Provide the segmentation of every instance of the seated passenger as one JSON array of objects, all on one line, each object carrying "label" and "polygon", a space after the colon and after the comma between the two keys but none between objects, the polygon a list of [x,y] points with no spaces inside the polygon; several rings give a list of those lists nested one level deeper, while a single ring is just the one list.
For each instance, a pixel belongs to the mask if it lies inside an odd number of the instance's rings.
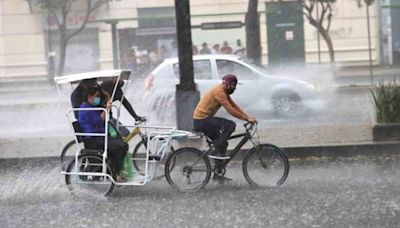
[{"label": "seated passenger", "polygon": [[[105,122],[106,112],[101,110],[80,110],[79,113],[78,120],[81,128],[84,133],[105,133]],[[125,177],[119,176],[119,173],[121,169],[124,158],[128,150],[128,144],[124,142],[121,138],[117,137],[113,138],[108,136],[108,145],[107,143],[108,156],[111,161],[111,167],[118,177],[116,181],[124,181],[127,179]],[[80,105],[80,108],[88,108],[101,107],[101,89],[97,86],[88,89],[85,101]],[[85,146],[88,149],[104,150],[105,137],[101,136],[84,136],[84,140]],[[111,100],[107,100],[105,109],[109,112],[111,108],[112,102]]]},{"label": "seated passenger", "polygon": [[[85,98],[88,89],[92,87],[97,85],[97,79],[95,78],[91,79],[86,79],[82,80],[79,84],[73,91],[70,98],[71,102],[73,108],[79,108],[82,103],[86,100],[86,96]],[[76,110],[74,113],[76,119],[78,119],[78,113]]]}]

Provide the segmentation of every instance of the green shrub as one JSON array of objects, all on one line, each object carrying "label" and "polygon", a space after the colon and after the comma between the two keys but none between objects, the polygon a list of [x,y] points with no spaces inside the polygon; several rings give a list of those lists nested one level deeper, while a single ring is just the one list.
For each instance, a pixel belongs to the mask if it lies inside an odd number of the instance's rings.
[{"label": "green shrub", "polygon": [[379,123],[395,123],[400,122],[400,86],[394,81],[386,84],[382,82],[375,86],[371,91],[372,96],[375,108],[377,121]]}]

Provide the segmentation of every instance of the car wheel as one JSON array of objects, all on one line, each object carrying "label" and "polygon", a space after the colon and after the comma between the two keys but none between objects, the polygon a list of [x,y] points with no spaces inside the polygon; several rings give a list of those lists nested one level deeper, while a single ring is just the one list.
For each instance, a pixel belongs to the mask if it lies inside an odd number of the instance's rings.
[{"label": "car wheel", "polygon": [[273,108],[276,113],[280,115],[292,115],[297,114],[303,110],[304,108],[302,105],[301,99],[299,95],[294,92],[290,91],[283,91],[273,95],[271,101]]}]

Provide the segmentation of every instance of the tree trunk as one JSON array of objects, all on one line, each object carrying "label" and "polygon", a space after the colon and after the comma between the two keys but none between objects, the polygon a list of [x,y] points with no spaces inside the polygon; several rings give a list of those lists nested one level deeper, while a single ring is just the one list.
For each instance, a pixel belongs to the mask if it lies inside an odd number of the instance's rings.
[{"label": "tree trunk", "polygon": [[332,63],[336,62],[335,61],[335,54],[334,52],[333,43],[328,31],[327,31],[324,29],[319,29],[320,32],[322,36],[325,41],[329,51],[330,61]]},{"label": "tree trunk", "polygon": [[250,59],[255,63],[259,65],[261,65],[261,52],[260,33],[260,29],[258,11],[257,12],[258,4],[258,0],[249,0],[248,8],[245,19],[246,29],[246,37],[247,57]]},{"label": "tree trunk", "polygon": [[334,50],[333,43],[328,31],[322,27],[323,26],[314,20],[309,19],[310,24],[315,27],[322,36],[328,48],[330,59],[331,64],[334,64],[335,62],[335,55]]},{"label": "tree trunk", "polygon": [[62,76],[64,72],[65,62],[66,59],[67,43],[63,37],[60,38],[59,49],[59,60],[57,70],[57,76]]}]

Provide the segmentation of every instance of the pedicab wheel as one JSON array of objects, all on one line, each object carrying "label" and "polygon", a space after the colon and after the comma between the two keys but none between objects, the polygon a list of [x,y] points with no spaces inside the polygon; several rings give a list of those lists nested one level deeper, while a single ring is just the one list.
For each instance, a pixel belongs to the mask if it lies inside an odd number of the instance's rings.
[{"label": "pedicab wheel", "polygon": [[76,146],[74,149],[74,146],[76,143],[74,139],[66,144],[62,150],[60,157],[61,168],[63,172],[64,171],[65,171],[68,164],[65,160],[66,155],[70,155],[72,156],[74,155],[76,151]]},{"label": "pedicab wheel", "polygon": [[285,181],[288,175],[289,171],[289,162],[287,157],[285,153],[276,146],[271,144],[262,144],[257,147],[252,148],[245,156],[242,166],[243,170],[244,176],[248,183],[254,186],[261,187],[273,187],[282,185]]},{"label": "pedicab wheel", "polygon": [[181,148],[171,153],[167,160],[165,166],[165,175],[168,182],[173,188],[183,192],[192,192],[197,191],[203,188],[209,182],[211,174],[211,166],[209,161],[207,157],[202,152],[197,149],[193,148]]},{"label": "pedicab wheel", "polygon": [[[65,174],[65,180],[66,184],[69,190],[73,191],[77,195],[102,195],[107,196],[112,192],[114,188],[114,184],[110,178],[104,176],[86,175],[79,175]],[[102,173],[102,155],[80,155],[78,158],[78,171],[83,173],[87,172],[94,173]],[[106,165],[107,173],[111,176],[116,180],[116,175],[112,170],[110,165],[107,160]],[[66,172],[75,172],[75,158],[68,166]]]},{"label": "pedicab wheel", "polygon": [[[147,148],[146,141],[141,140],[137,145],[136,145],[132,154],[132,162],[135,169],[138,173],[144,174],[145,170],[146,160]],[[156,172],[157,176],[153,178],[156,178],[154,179],[163,178],[165,174],[160,172],[164,172],[165,163],[165,159],[164,159],[158,163],[156,167],[157,171]],[[174,152],[174,149],[171,145],[171,152]],[[161,168],[161,170],[158,169]]]}]

